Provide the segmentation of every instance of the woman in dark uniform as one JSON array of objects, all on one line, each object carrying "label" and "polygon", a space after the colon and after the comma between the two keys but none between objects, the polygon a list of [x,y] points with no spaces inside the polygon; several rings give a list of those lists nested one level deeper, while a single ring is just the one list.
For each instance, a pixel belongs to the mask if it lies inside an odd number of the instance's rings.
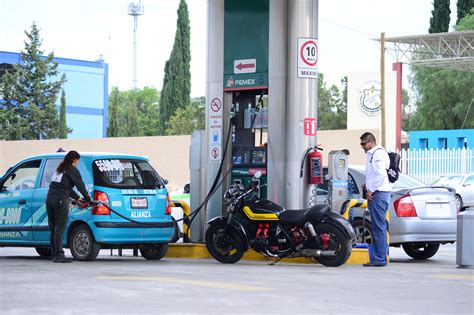
[{"label": "woman in dark uniform", "polygon": [[74,185],[83,196],[86,202],[91,202],[91,199],[87,191],[77,168],[80,158],[78,151],[69,151],[65,156],[63,161],[59,165],[52,178],[46,201],[46,205],[48,217],[48,223],[50,230],[50,242],[53,262],[58,263],[68,263],[73,260],[65,257],[62,242],[64,232],[69,212],[69,205],[70,197],[83,203],[83,201],[73,189]]}]

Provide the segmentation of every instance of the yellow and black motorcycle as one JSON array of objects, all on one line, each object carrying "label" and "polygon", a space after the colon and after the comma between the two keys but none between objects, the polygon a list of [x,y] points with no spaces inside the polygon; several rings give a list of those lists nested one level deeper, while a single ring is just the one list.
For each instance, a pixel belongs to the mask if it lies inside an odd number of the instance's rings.
[{"label": "yellow and black motorcycle", "polygon": [[208,222],[209,226],[206,231],[205,240],[208,251],[215,259],[223,263],[235,263],[241,259],[245,251],[252,249],[266,256],[275,258],[277,261],[283,258],[304,257],[312,257],[324,266],[340,266],[346,262],[352,251],[352,245],[355,240],[355,233],[349,222],[340,215],[332,211],[328,204],[319,204],[307,209],[299,210],[287,210],[271,201],[257,198],[260,187],[256,181],[252,181],[251,187],[246,192],[241,185],[233,185],[225,192],[224,197],[228,213],[228,217],[215,217]]}]

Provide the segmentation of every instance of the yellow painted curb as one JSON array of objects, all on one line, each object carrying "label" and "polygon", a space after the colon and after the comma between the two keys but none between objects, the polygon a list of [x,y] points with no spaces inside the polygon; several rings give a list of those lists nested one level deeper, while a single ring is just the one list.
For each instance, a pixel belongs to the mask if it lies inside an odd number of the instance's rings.
[{"label": "yellow painted curb", "polygon": [[[197,243],[175,243],[169,244],[169,248],[166,257],[173,258],[192,258],[196,259],[203,258],[212,258],[208,252],[205,244]],[[369,262],[368,250],[364,248],[353,248],[352,253],[346,264],[363,264]],[[246,260],[273,261],[273,258],[266,257],[252,250],[245,252],[243,259]],[[309,258],[300,257],[302,258],[288,258],[282,259],[282,262],[295,263],[314,263],[314,261]]]}]

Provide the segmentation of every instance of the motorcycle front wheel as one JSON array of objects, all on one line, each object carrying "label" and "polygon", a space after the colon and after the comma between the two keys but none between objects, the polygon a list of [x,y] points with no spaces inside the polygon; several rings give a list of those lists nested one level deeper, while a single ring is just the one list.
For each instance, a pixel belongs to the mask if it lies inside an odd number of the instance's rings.
[{"label": "motorcycle front wheel", "polygon": [[233,233],[229,233],[224,236],[224,227],[220,226],[211,226],[207,230],[205,236],[205,240],[206,246],[210,254],[218,261],[222,263],[235,263],[241,259],[244,253],[240,245],[241,241],[238,236]]},{"label": "motorcycle front wheel", "polygon": [[330,224],[324,223],[314,225],[316,232],[319,237],[319,240],[322,246],[322,251],[335,251],[335,256],[320,256],[315,258],[319,263],[325,266],[334,267],[340,266],[346,262],[351,254],[352,248],[351,239],[345,236],[345,234],[336,227]]}]

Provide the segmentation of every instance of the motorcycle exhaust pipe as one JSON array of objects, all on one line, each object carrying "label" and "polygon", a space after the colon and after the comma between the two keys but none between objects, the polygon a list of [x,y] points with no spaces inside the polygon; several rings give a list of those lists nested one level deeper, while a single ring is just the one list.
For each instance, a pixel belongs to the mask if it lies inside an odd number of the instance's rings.
[{"label": "motorcycle exhaust pipe", "polygon": [[301,252],[302,256],[306,257],[310,257],[329,256],[336,256],[336,251],[328,250],[310,249],[302,249]]}]

